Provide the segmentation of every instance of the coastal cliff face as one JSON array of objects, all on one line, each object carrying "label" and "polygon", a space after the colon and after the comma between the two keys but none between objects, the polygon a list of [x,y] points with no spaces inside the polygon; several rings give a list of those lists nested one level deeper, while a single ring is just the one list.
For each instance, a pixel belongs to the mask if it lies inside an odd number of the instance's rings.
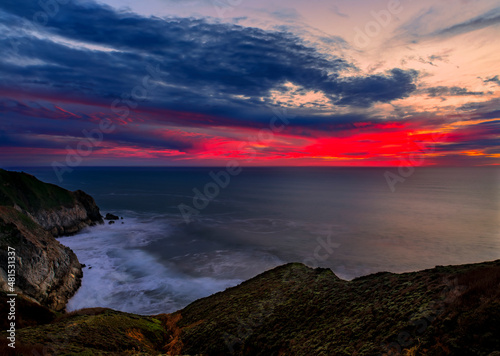
[{"label": "coastal cliff face", "polygon": [[100,212],[93,198],[82,191],[71,192],[52,184],[43,183],[33,176],[25,173],[11,172],[0,169],[0,290],[7,291],[7,276],[6,272],[8,247],[14,248],[16,255],[16,291],[53,310],[63,310],[67,302],[80,286],[82,274],[81,266],[75,254],[68,248],[60,244],[54,237],[73,234],[85,227],[103,222]]},{"label": "coastal cliff face", "polygon": [[81,266],[75,254],[68,248],[59,243],[53,236],[23,214],[10,207],[0,207],[0,290],[7,291],[7,274],[3,266],[7,266],[7,251],[8,247],[14,248],[16,255],[16,275],[15,292],[23,294],[28,297],[53,310],[63,310],[70,297],[74,294],[81,284],[82,273]]},{"label": "coastal cliff face", "polygon": [[[43,209],[33,212],[20,210],[23,212],[35,221],[44,229],[48,231],[55,237],[59,236],[75,234],[76,233],[85,227],[93,225],[101,220],[92,217],[92,210],[96,208],[95,201],[93,206],[85,207],[79,200],[75,199],[74,206],[49,209]],[[82,192],[78,195],[85,194],[85,193]],[[88,208],[92,209],[89,212]]]},{"label": "coastal cliff face", "polygon": [[54,236],[70,235],[75,233],[88,226],[103,222],[99,209],[92,197],[80,190],[71,192],[55,185],[42,182],[35,177],[26,173],[12,172],[0,169],[0,205],[5,206],[11,206],[20,212],[30,217],[44,229],[48,231]]}]

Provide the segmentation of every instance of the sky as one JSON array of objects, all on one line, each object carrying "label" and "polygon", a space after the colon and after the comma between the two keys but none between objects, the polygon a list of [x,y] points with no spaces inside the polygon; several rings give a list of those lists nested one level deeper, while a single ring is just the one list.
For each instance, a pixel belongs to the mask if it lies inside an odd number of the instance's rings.
[{"label": "sky", "polygon": [[236,0],[111,0],[99,1],[65,0],[4,0],[0,1],[0,166],[51,166],[60,168],[81,166],[223,166],[231,162],[246,166],[475,166],[500,165],[500,5],[497,0],[330,0],[288,1]]}]

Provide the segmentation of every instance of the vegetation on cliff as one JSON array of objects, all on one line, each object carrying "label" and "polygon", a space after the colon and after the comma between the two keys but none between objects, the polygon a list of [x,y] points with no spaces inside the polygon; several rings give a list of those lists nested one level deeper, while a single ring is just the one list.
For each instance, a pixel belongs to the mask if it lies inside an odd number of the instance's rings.
[{"label": "vegetation on cliff", "polygon": [[35,177],[29,174],[21,172],[13,172],[0,169],[0,206],[12,207],[26,215],[46,230],[51,232],[55,236],[74,234],[86,226],[104,222],[96,204],[92,197],[80,190],[72,192],[55,185],[42,182]]},{"label": "vegetation on cliff", "polygon": [[0,205],[5,206],[17,206],[26,211],[37,211],[47,209],[51,209],[63,207],[71,207],[74,203],[74,198],[71,192],[58,186],[40,181],[35,177],[26,173],[9,171],[0,169]]},{"label": "vegetation on cliff", "polygon": [[166,336],[161,322],[156,318],[125,313],[103,308],[93,308],[65,314],[54,317],[51,322],[47,322],[37,327],[26,327],[19,330],[17,335],[18,339],[16,350],[9,349],[5,341],[0,341],[0,354],[5,355],[33,355],[33,350],[41,355],[145,355],[158,354],[164,343]]},{"label": "vegetation on cliff", "polygon": [[178,312],[147,317],[103,309],[91,309],[74,312],[39,325],[24,328],[18,331],[18,340],[23,350],[41,349],[54,350],[63,355],[118,355],[135,354],[166,355],[319,355],[494,355],[493,351],[500,351],[500,260],[492,262],[458,266],[438,267],[428,270],[403,274],[379,273],[348,281],[340,280],[328,269],[312,269],[297,263],[277,267],[226,291],[196,301]]}]

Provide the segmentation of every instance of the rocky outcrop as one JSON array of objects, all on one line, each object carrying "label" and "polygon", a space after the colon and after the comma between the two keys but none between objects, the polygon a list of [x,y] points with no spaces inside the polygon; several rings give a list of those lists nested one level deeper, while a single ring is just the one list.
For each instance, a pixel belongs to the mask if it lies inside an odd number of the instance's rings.
[{"label": "rocky outcrop", "polygon": [[94,225],[103,221],[98,208],[93,198],[82,191],[71,192],[75,198],[73,207],[63,207],[52,209],[43,209],[33,212],[27,211],[23,211],[41,226],[55,236],[71,235],[76,233],[85,227]]},{"label": "rocky outcrop", "polygon": [[63,310],[67,302],[79,287],[83,276],[81,266],[76,256],[71,249],[60,244],[53,236],[23,214],[11,207],[0,207],[0,290],[8,291],[6,268],[7,264],[7,253],[8,247],[15,249],[16,261],[15,265],[16,271],[15,292],[23,294],[28,297],[53,310]]},{"label": "rocky outcrop", "polygon": [[25,173],[7,171],[0,169],[0,290],[8,291],[7,260],[9,246],[15,249],[16,259],[16,274],[15,291],[53,310],[63,310],[67,302],[80,286],[82,275],[82,267],[73,251],[59,243],[54,237],[73,234],[85,227],[103,222],[99,209],[92,197],[80,190],[71,192],[55,185],[42,182],[33,176]]},{"label": "rocky outcrop", "polygon": [[109,213],[106,214],[104,219],[107,220],[119,220],[119,217],[113,214]]},{"label": "rocky outcrop", "polygon": [[26,173],[18,172],[11,172],[0,169],[0,205],[13,207],[20,212],[27,215],[54,236],[72,235],[87,226],[103,223],[99,209],[92,197],[80,190],[72,192],[52,184],[41,182],[35,177]]}]

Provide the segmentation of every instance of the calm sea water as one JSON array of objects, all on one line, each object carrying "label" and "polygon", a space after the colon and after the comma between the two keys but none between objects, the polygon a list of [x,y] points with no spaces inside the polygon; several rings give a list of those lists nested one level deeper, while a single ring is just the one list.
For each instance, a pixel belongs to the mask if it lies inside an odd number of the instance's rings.
[{"label": "calm sea water", "polygon": [[[220,168],[80,168],[65,174],[61,183],[50,168],[24,168],[42,180],[57,184],[71,190],[82,189],[95,198],[103,213],[111,212],[124,218],[115,224],[89,228],[76,236],[60,238],[61,242],[74,250],[81,263],[86,264],[82,286],[68,306],[69,310],[87,307],[104,306],[135,313],[148,314],[174,311],[197,299],[235,285],[266,270],[281,264],[294,261],[330,268],[340,277],[348,279],[379,271],[403,272],[429,268],[439,265],[470,263],[500,258],[500,168],[416,168],[414,174],[395,186],[395,192],[391,192],[384,175],[387,169],[371,168],[244,168],[241,173],[219,183],[226,186],[216,191],[210,172],[217,173]],[[180,205],[199,210],[190,223],[186,222],[179,210]],[[194,188],[203,192],[206,186],[213,199],[198,198],[193,206]]]}]

